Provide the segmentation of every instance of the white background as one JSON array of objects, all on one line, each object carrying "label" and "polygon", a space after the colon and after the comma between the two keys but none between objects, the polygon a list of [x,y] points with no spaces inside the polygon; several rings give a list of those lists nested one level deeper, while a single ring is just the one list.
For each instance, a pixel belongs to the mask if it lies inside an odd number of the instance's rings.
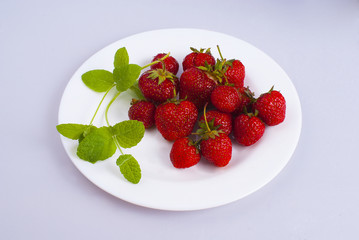
[{"label": "white background", "polygon": [[[358,239],[359,197],[358,117],[359,61],[359,4],[358,0],[316,1],[303,0],[293,1],[276,0],[270,1],[158,1],[18,1],[2,0],[0,4],[0,137],[1,155],[0,178],[0,239],[248,239],[304,239]],[[127,36],[145,31],[164,28],[198,28],[225,33],[247,41],[265,52],[281,65],[296,86],[302,104],[303,120],[302,132],[297,148],[288,165],[272,182],[250,196],[230,204],[212,209],[188,212],[175,212],[154,210],[127,203],[106,193],[87,180],[74,166],[66,154],[56,130],[59,103],[66,84],[78,67],[93,54],[107,45]]]}]

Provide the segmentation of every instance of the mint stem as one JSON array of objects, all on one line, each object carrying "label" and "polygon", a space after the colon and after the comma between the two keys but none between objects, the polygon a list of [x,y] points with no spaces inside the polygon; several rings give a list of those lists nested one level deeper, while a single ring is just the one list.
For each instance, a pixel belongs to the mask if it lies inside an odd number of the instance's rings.
[{"label": "mint stem", "polygon": [[163,57],[146,65],[141,68],[144,69],[148,67],[158,63],[164,60],[168,57],[169,57],[170,53],[171,52],[168,53]]},{"label": "mint stem", "polygon": [[98,105],[98,106],[89,124],[89,125],[93,125],[92,124],[102,103],[109,92],[115,85],[115,84],[113,85],[106,91],[99,104]]},{"label": "mint stem", "polygon": [[108,104],[105,111],[105,116],[106,122],[108,126],[109,128],[110,126],[110,124],[108,118],[108,111],[110,107],[112,104],[121,93],[122,92],[117,92],[117,93],[111,100]]}]

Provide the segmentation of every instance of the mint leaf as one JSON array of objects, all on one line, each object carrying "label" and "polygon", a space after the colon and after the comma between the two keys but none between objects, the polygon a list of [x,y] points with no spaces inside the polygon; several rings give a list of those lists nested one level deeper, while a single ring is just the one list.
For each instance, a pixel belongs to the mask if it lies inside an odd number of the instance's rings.
[{"label": "mint leaf", "polygon": [[79,139],[84,132],[89,126],[90,125],[76,124],[69,123],[65,124],[60,124],[56,126],[57,131],[62,135],[65,137],[75,140]]},{"label": "mint leaf", "polygon": [[118,91],[123,92],[127,90],[129,88],[135,83],[138,78],[140,74],[142,69],[139,65],[135,64],[129,64],[127,65],[123,65],[115,68],[113,72],[113,77],[116,83],[116,87]]},{"label": "mint leaf", "polygon": [[102,127],[100,128],[92,129],[79,143],[79,145],[77,149],[77,153],[78,157],[84,160],[89,162],[94,163],[100,160],[104,160],[110,157],[114,154],[116,150],[116,146],[113,140],[111,132],[108,127]]},{"label": "mint leaf", "polygon": [[92,125],[89,125],[81,135],[78,140],[80,142],[93,130],[98,128]]},{"label": "mint leaf", "polygon": [[124,148],[130,148],[137,145],[140,142],[144,135],[145,129],[143,123],[139,121],[135,120],[127,120],[121,122],[117,124],[112,127],[112,131],[116,138],[120,146]]},{"label": "mint leaf", "polygon": [[139,182],[141,178],[141,169],[139,164],[135,158],[132,155],[128,154],[123,154],[125,155],[121,155],[117,160],[116,163],[119,167],[121,172],[126,179],[130,182],[135,184],[139,183]]},{"label": "mint leaf", "polygon": [[129,63],[129,56],[127,51],[125,47],[121,47],[123,48],[118,49],[116,53],[115,52],[114,63],[114,67],[116,68],[121,66],[128,65]]},{"label": "mint leaf", "polygon": [[97,92],[104,92],[108,90],[109,88],[113,86],[114,82],[113,74],[110,72],[106,70],[92,70],[87,72],[82,75],[82,80],[86,86],[93,90]]}]

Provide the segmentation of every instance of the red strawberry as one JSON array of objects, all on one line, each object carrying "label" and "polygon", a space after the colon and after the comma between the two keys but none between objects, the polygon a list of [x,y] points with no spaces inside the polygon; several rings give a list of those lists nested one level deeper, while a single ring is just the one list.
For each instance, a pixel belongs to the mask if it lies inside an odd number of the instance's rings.
[{"label": "red strawberry", "polygon": [[178,139],[173,143],[170,154],[170,159],[174,167],[179,168],[187,168],[196,165],[200,160],[201,156],[198,150],[195,146],[192,140],[187,137],[183,137]]},{"label": "red strawberry", "polygon": [[225,85],[222,85],[218,86],[212,91],[211,96],[211,101],[214,106],[219,110],[223,112],[230,113],[234,111],[240,106],[241,102],[240,96],[237,89],[234,87]]},{"label": "red strawberry", "polygon": [[155,123],[157,128],[164,138],[169,141],[173,141],[179,138],[188,136],[192,131],[197,119],[198,111],[195,105],[189,101],[184,100],[180,101],[174,102],[169,101],[162,104],[157,107],[155,114]]},{"label": "red strawberry", "polygon": [[232,155],[232,144],[230,139],[227,135],[223,133],[219,133],[218,135],[214,135],[202,140],[200,144],[201,152],[201,153],[204,157],[206,159],[210,162],[219,167],[223,167],[227,165],[231,159]]},{"label": "red strawberry", "polygon": [[237,142],[245,146],[249,146],[257,142],[263,135],[265,130],[265,126],[263,122],[257,117],[254,115],[250,113],[251,114],[241,114],[234,119],[233,134]]},{"label": "red strawberry", "polygon": [[[206,113],[207,120],[210,127],[211,129],[211,125],[213,125],[212,128],[216,127],[214,126],[218,126],[219,127],[215,130],[221,131],[227,135],[228,135],[231,133],[232,129],[232,117],[230,114],[221,112],[216,110],[211,110]],[[205,115],[202,115],[199,120],[199,124],[203,124],[205,123],[204,116]]]},{"label": "red strawberry", "polygon": [[197,133],[201,136],[200,145],[201,154],[205,158],[210,162],[212,162],[215,166],[222,167],[227,165],[231,159],[232,155],[232,143],[230,138],[220,130],[217,130],[216,127],[214,129],[209,126],[207,119],[206,109],[207,103],[204,109],[204,118],[205,124],[203,125],[200,124],[201,129],[197,130]]},{"label": "red strawberry", "polygon": [[155,117],[154,119],[156,109],[155,105],[151,102],[143,100],[139,100],[133,99],[131,103],[131,107],[129,108],[128,115],[130,120],[135,120],[143,122],[145,128],[149,128],[153,126],[155,123]]},{"label": "red strawberry", "polygon": [[[168,56],[167,58],[163,60],[164,66],[165,64],[165,69],[175,75],[177,74],[179,68],[179,64],[175,58],[171,56]],[[158,63],[150,66],[151,70],[158,69],[163,69],[163,66],[161,62]],[[164,53],[159,53],[153,58],[152,62],[153,62],[166,56],[166,54]]]},{"label": "red strawberry", "polygon": [[253,108],[257,110],[259,113],[258,112],[258,117],[262,119],[264,123],[265,123],[270,126],[278,125],[284,121],[286,112],[286,103],[285,99],[281,93],[279,91],[273,90],[273,86],[269,92],[265,93],[261,95],[260,96],[253,105]]},{"label": "red strawberry", "polygon": [[210,101],[210,97],[212,90],[216,87],[216,82],[210,78],[205,72],[197,68],[190,68],[183,72],[180,78],[179,89],[180,87],[180,99],[186,99],[194,103],[198,109],[202,109],[205,104]]},{"label": "red strawberry", "polygon": [[241,61],[237,60],[233,60],[232,62],[232,66],[229,65],[226,67],[225,74],[224,74],[227,81],[227,83],[232,84],[238,89],[242,88],[244,85],[245,72],[245,68]]},{"label": "red strawberry", "polygon": [[177,77],[171,73],[165,70],[161,69],[157,69],[153,70],[149,70],[143,73],[139,78],[138,85],[145,98],[158,104],[163,102],[168,99],[173,98],[176,93],[178,92],[178,88],[179,82]]},{"label": "red strawberry", "polygon": [[232,113],[233,116],[237,116],[242,113],[244,112],[244,108],[247,112],[251,112],[252,110],[252,105],[255,100],[254,97],[254,93],[250,91],[249,87],[243,87],[239,89],[239,94],[241,101],[240,101],[241,103],[237,109],[233,112]]},{"label": "red strawberry", "polygon": [[198,52],[198,50],[194,48],[190,48],[192,51],[192,53],[188,54],[184,59],[182,63],[183,68],[183,72],[184,71],[192,67],[206,66],[205,65],[206,61],[208,65],[215,65],[215,59],[212,55],[209,47],[206,51],[206,49],[200,49]]}]

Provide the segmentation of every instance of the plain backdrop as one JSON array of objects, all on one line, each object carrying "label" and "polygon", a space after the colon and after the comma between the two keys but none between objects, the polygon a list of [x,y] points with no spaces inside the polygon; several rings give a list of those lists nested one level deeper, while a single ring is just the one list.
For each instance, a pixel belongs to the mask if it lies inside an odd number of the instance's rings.
[{"label": "plain backdrop", "polygon": [[[87,1],[1,0],[0,5],[0,140],[1,152],[0,181],[0,239],[220,239],[317,240],[358,239],[359,197],[358,119],[359,59],[359,0],[320,1],[300,0],[245,1],[225,0],[221,1],[157,0],[150,1],[94,0]],[[160,211],[137,206],[109,195],[88,181],[74,166],[65,152],[56,129],[58,108],[65,86],[78,67],[93,54],[109,44],[127,36],[149,30],[180,27],[205,29],[225,33],[247,41],[265,52],[281,65],[296,86],[302,105],[303,118],[302,133],[296,150],[289,163],[281,173],[265,187],[245,198],[227,205],[206,210],[183,212]]]}]

